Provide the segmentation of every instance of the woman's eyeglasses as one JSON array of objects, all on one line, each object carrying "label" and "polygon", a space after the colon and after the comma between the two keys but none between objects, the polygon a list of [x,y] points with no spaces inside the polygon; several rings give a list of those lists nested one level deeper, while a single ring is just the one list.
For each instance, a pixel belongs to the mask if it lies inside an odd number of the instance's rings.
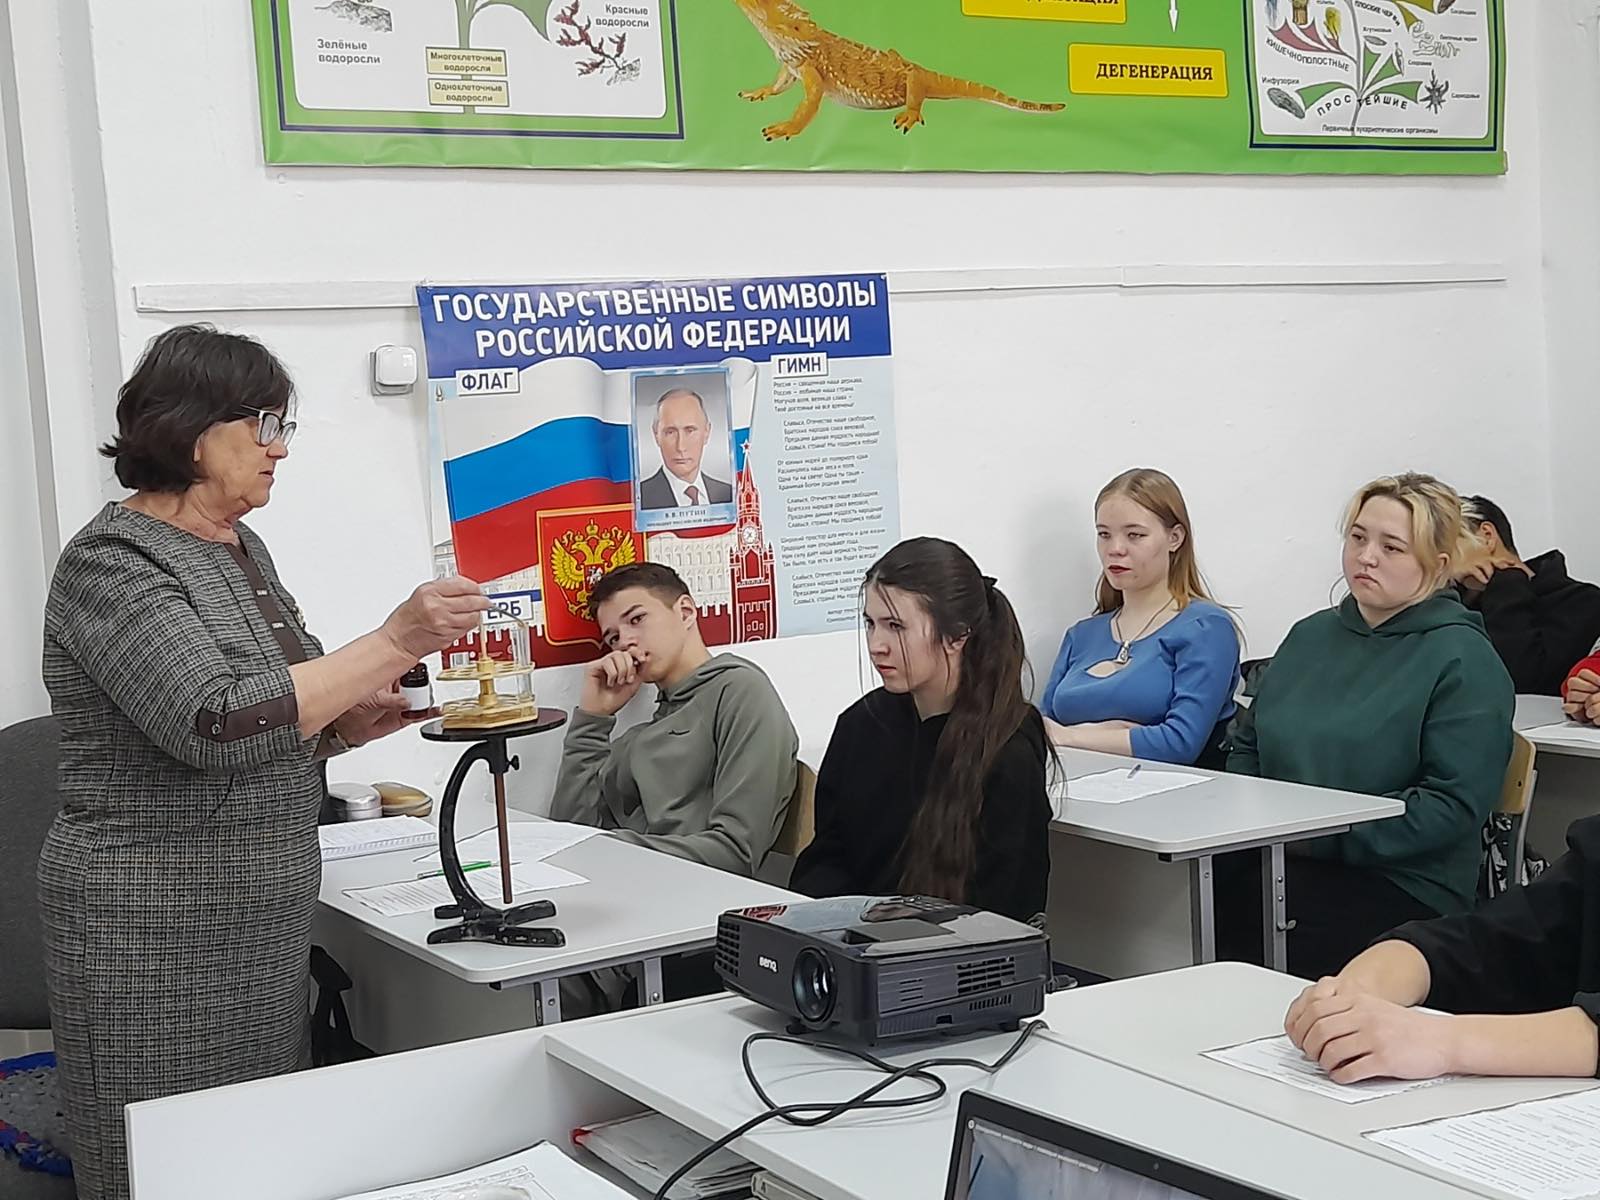
[{"label": "woman's eyeglasses", "polygon": [[263,447],[271,446],[275,441],[281,441],[285,448],[289,447],[297,427],[297,422],[285,419],[277,412],[270,410],[253,410],[245,410],[257,418],[256,442]]}]

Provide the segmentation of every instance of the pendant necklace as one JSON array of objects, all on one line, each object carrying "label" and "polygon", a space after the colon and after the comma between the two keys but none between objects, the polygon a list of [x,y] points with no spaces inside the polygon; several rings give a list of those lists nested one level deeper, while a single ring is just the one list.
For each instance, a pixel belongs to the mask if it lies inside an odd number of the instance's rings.
[{"label": "pendant necklace", "polygon": [[1128,665],[1131,658],[1131,644],[1145,634],[1159,617],[1172,607],[1176,601],[1169,599],[1168,603],[1156,612],[1133,638],[1123,640],[1120,629],[1120,612],[1113,618],[1112,629],[1114,636],[1120,644],[1120,648],[1113,662],[1119,667]]}]

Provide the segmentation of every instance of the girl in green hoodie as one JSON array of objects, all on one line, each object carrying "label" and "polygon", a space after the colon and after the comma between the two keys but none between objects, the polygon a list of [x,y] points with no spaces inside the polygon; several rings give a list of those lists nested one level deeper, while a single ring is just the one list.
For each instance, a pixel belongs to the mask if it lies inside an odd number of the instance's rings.
[{"label": "girl in green hoodie", "polygon": [[[1239,721],[1228,766],[1234,772],[1404,800],[1405,815],[1356,826],[1349,832],[1292,847],[1287,882],[1289,971],[1311,979],[1333,974],[1378,936],[1409,920],[1466,912],[1474,905],[1483,825],[1496,806],[1512,746],[1513,685],[1478,618],[1445,589],[1470,536],[1456,492],[1428,475],[1409,474],[1373,481],[1354,497],[1344,519],[1343,574],[1351,594],[1336,608],[1316,613],[1294,626],[1263,675],[1254,702]],[[1223,957],[1259,959],[1259,879],[1254,855],[1218,866],[1219,946]]]}]

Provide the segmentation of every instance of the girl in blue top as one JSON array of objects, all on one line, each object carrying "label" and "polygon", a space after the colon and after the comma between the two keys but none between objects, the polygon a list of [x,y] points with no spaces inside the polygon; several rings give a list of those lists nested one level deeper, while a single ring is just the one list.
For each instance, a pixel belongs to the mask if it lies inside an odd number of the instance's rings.
[{"label": "girl in blue top", "polygon": [[1178,486],[1161,471],[1139,468],[1117,477],[1103,489],[1096,501],[1098,552],[1103,568],[1095,614],[1068,629],[1049,677],[1041,706],[1051,738],[1057,745],[1190,765],[1215,744],[1218,725],[1233,716],[1240,655],[1239,635],[1230,614],[1210,598],[1197,566],[1186,505]]}]

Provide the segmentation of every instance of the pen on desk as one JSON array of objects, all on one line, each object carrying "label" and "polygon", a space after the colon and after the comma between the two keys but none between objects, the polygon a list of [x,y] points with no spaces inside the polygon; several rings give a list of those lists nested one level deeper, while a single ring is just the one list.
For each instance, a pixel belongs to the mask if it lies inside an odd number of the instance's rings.
[{"label": "pen on desk", "polygon": [[[494,865],[491,861],[479,861],[463,864],[461,868],[464,873],[488,868]],[[444,874],[442,869],[422,873],[417,876],[418,879],[437,877]]]},{"label": "pen on desk", "polygon": [[1142,763],[1136,763],[1134,767],[1129,770],[1127,777],[1130,779],[1142,769]]}]

